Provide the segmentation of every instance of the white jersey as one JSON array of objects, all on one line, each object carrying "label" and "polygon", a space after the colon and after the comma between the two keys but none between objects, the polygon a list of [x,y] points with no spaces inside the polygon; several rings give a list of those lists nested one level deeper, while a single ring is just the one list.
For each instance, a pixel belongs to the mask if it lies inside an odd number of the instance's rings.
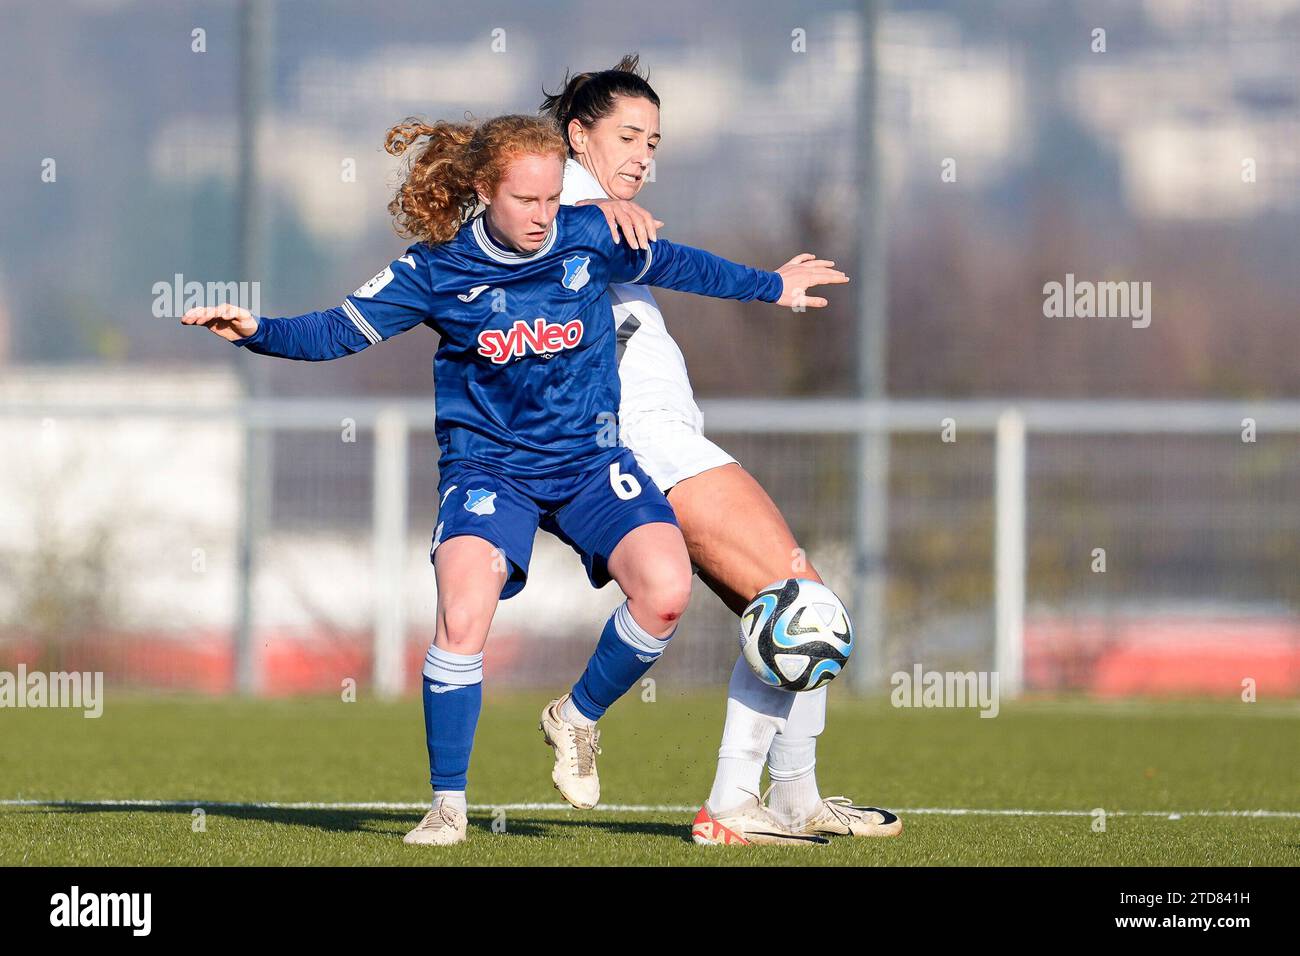
[{"label": "white jersey", "polygon": [[[701,416],[694,399],[683,355],[666,328],[664,319],[648,286],[618,284],[609,286],[617,332],[618,363],[622,394],[620,418],[634,417],[649,411],[669,411],[684,422],[699,425]],[[609,198],[596,180],[578,161],[571,158],[566,163],[561,203],[570,205],[583,200]]]},{"label": "white jersey", "polygon": [[[609,287],[615,323],[621,393],[619,416],[621,441],[665,494],[679,482],[710,469],[733,463],[735,459],[703,436],[703,418],[693,396],[684,357],[667,330],[664,319],[648,287],[618,283]],[[566,163],[561,201],[571,205],[583,200],[609,198],[598,182],[579,162],[571,158]]]}]

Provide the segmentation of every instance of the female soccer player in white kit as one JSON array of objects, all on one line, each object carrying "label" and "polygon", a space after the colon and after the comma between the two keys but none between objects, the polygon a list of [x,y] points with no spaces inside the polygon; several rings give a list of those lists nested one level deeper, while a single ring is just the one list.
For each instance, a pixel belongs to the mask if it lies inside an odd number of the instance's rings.
[{"label": "female soccer player in white kit", "polygon": [[[792,566],[801,553],[783,516],[761,486],[730,455],[702,434],[703,418],[694,399],[683,355],[670,335],[652,294],[644,286],[610,286],[616,324],[622,396],[619,415],[622,440],[672,503],[700,578],[738,615],[763,587],[788,577],[822,580],[810,565]],[[693,823],[692,838],[700,844],[782,843],[781,834],[892,836],[902,831],[901,819],[884,809],[854,806],[847,798],[820,796],[815,777],[816,737],[824,730],[827,687],[798,694],[763,684],[740,656],[729,681],[726,719],[713,788]],[[569,146],[561,203],[610,199],[631,200],[645,184],[659,140],[659,98],[638,70],[638,57],[629,55],[613,69],[567,77],[561,92],[548,96],[541,109],[558,125]],[[629,202],[623,233],[627,241],[647,243],[655,236],[654,221]],[[758,792],[765,761],[771,778],[771,806],[765,806]],[[582,767],[595,775],[594,756],[587,754]]]}]

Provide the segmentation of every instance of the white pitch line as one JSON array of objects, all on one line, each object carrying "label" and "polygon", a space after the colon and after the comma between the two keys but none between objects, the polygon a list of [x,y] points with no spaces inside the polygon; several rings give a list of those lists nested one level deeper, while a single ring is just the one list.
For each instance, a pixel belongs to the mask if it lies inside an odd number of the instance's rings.
[{"label": "white pitch line", "polygon": [[[240,802],[185,800],[70,800],[0,799],[0,806],[9,807],[31,806],[98,808],[146,808],[153,807],[291,810],[392,810],[415,811],[427,809],[428,802]],[[1094,815],[1091,810],[1038,810],[1032,809],[919,807],[894,810],[900,815],[1070,817],[1086,817]],[[1141,811],[1105,810],[1107,816],[1134,816],[1173,819],[1188,817],[1300,819],[1300,811],[1259,810],[1231,810]],[[609,804],[597,807],[596,811],[615,813],[690,813],[699,809],[694,805]],[[568,811],[574,809],[566,803],[504,803],[500,804],[471,804],[468,809],[476,811]]]},{"label": "white pitch line", "polygon": [[[386,802],[242,802],[187,800],[68,800],[2,799],[0,806],[55,806],[91,808],[99,807],[108,808],[193,807],[239,809],[337,810],[427,810],[430,803]],[[698,806],[676,805],[632,805],[613,804],[597,807],[600,811],[636,813],[684,813],[698,810]],[[538,811],[573,810],[568,803],[506,803],[502,804],[471,804],[468,809],[476,811],[506,810],[517,811],[533,810]]]},{"label": "white pitch line", "polygon": [[[1261,810],[1251,810],[1136,811],[1114,810],[1105,810],[1106,816],[1138,816],[1177,819],[1183,817],[1273,818],[1300,818],[1300,811]],[[1069,810],[995,809],[991,808],[909,808],[896,810],[897,814],[961,816],[966,815],[1039,816],[1065,816],[1069,817],[1092,816],[1094,811]]]}]

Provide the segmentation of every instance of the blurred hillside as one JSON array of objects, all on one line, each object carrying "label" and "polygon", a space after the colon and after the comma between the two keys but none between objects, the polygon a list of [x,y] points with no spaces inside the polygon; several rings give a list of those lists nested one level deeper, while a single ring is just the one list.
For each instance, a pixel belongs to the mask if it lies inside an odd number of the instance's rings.
[{"label": "blurred hillside", "polygon": [[[384,213],[395,168],[380,147],[386,127],[410,113],[434,118],[528,110],[571,69],[603,68],[636,47],[664,101],[662,150],[643,203],[667,221],[669,236],[769,268],[808,248],[854,269],[861,215],[854,175],[858,18],[855,4],[824,0],[788,5],[665,0],[648,8],[579,2],[532,5],[280,1],[275,22],[275,77],[263,169],[272,206],[271,258],[265,276],[235,275],[236,4],[226,2],[64,1],[7,8],[0,43],[0,118],[8,135],[0,157],[0,362],[232,363],[245,357],[151,312],[155,282],[260,280],[262,311],[277,316],[330,307],[403,249]],[[890,390],[897,395],[1294,397],[1300,380],[1289,346],[1300,305],[1300,69],[1300,1],[984,2],[888,4],[880,36],[882,142],[889,242]],[[664,306],[701,394],[845,394],[853,388],[854,295],[837,289],[831,309],[811,317],[664,293]],[[325,366],[273,363],[272,389],[283,394],[369,393],[429,395],[433,334],[418,328],[408,341]],[[1042,286],[1070,274],[1093,281],[1151,282],[1153,323],[1044,318]],[[43,182],[44,160],[55,160],[56,180]]]}]

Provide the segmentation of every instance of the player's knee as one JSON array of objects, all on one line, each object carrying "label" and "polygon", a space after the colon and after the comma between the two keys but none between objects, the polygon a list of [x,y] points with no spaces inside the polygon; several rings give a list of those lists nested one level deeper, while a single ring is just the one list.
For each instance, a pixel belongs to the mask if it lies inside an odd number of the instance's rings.
[{"label": "player's knee", "polygon": [[647,603],[651,612],[665,628],[674,627],[685,611],[689,602],[691,590],[691,580],[689,575],[675,574],[667,574],[653,584],[647,596]]},{"label": "player's knee", "polygon": [[441,620],[446,649],[456,653],[477,653],[485,642],[490,619],[478,610],[462,604],[450,603],[441,610]]}]

